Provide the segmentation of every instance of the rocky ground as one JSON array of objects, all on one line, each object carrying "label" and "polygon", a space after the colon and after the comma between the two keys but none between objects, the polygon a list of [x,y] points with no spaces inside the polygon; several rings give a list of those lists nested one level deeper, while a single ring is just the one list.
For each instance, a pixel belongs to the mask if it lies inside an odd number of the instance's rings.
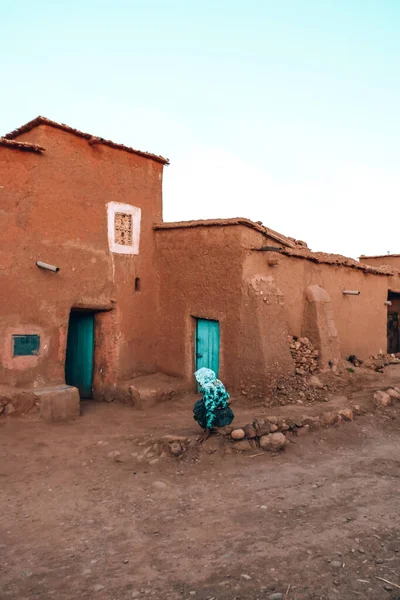
[{"label": "rocky ground", "polygon": [[[0,598],[21,600],[34,598],[126,600],[133,598],[220,600],[355,600],[400,600],[400,520],[398,512],[400,461],[400,402],[375,393],[400,386],[400,367],[390,366],[382,374],[361,372],[342,385],[341,400],[332,397],[309,408],[317,412],[329,404],[358,403],[362,410],[355,420],[307,431],[307,436],[289,435],[284,452],[275,453],[261,451],[235,452],[235,442],[213,435],[202,448],[192,443],[189,450],[175,457],[162,449],[165,435],[194,439],[197,431],[191,416],[192,397],[144,412],[127,406],[85,403],[82,418],[70,424],[46,425],[33,415],[0,420]],[[253,409],[233,400],[238,423],[249,423]],[[282,407],[282,411],[304,410],[301,405]]]}]

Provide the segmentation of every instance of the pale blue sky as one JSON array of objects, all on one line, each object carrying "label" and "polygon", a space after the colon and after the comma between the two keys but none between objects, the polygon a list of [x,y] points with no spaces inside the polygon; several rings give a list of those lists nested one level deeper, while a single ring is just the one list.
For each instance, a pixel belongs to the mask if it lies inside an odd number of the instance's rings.
[{"label": "pale blue sky", "polygon": [[0,133],[5,133],[40,114],[80,129],[171,158],[164,179],[164,215],[167,220],[245,216],[258,220],[281,232],[307,241],[311,248],[357,256],[361,253],[400,252],[398,225],[400,134],[400,0],[271,0],[258,1],[128,0],[93,1],[0,0],[2,89],[0,96]]}]

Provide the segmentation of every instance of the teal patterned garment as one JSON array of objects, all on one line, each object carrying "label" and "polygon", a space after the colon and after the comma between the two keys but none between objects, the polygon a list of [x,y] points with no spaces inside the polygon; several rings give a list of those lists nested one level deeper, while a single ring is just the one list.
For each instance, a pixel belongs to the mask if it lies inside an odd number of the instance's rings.
[{"label": "teal patterned garment", "polygon": [[194,375],[201,388],[202,395],[206,411],[206,419],[207,429],[212,429],[216,420],[216,411],[220,409],[224,409],[228,407],[229,394],[226,390],[222,382],[216,378],[216,374],[211,369],[205,368],[200,368]]}]

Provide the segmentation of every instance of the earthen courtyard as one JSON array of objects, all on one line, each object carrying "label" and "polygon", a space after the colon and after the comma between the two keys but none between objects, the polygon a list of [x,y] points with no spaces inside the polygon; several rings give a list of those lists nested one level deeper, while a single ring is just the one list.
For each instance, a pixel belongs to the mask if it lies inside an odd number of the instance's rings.
[{"label": "earthen courtyard", "polygon": [[[0,420],[0,494],[2,510],[0,517],[1,598],[22,600],[36,598],[125,600],[135,598],[222,600],[266,599],[319,600],[362,598],[372,600],[399,598],[400,540],[398,511],[400,435],[399,431],[400,401],[383,408],[374,402],[375,391],[400,385],[400,366],[391,365],[382,374],[361,369],[337,380],[336,388],[329,382],[318,397],[311,394],[308,402],[283,405],[276,398],[271,406],[251,404],[242,398],[232,399],[239,426],[256,414],[285,416],[297,411],[317,414],[344,405],[360,407],[355,419],[288,436],[288,444],[282,453],[270,453],[252,449],[237,451],[235,444],[222,436],[212,436],[203,447],[196,443],[197,429],[191,414],[192,394],[141,412],[125,405],[87,402],[82,404],[82,416],[70,423],[46,424],[34,413]],[[177,457],[162,448],[165,439],[170,447],[172,439],[191,441]]]}]

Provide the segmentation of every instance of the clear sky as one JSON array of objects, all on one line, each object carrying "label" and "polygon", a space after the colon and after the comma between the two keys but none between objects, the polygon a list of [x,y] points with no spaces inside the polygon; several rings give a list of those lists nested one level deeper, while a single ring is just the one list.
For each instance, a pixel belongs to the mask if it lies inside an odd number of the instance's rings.
[{"label": "clear sky", "polygon": [[285,234],[305,240],[312,249],[351,255],[400,252],[399,218],[400,180],[400,0],[123,0],[0,0],[0,47],[2,86],[0,97],[0,135],[40,114],[115,141],[169,157],[172,163],[164,172],[164,220],[242,216],[257,220]]}]

